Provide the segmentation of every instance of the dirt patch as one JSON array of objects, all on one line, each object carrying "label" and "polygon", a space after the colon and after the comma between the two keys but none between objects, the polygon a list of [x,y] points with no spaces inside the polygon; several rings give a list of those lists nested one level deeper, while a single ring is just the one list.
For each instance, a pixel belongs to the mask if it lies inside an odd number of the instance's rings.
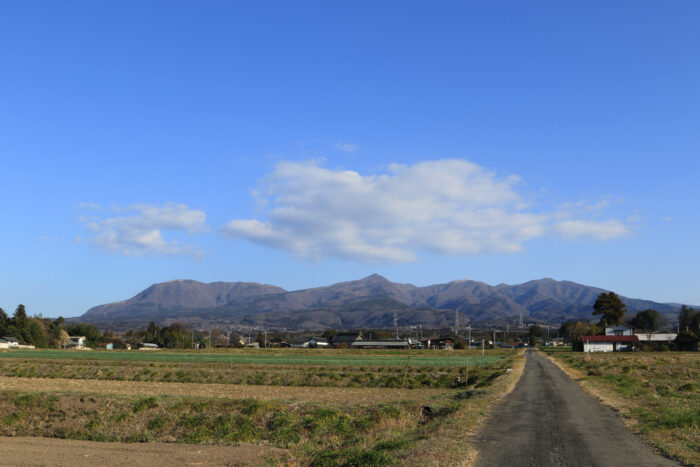
[{"label": "dirt patch", "polygon": [[234,446],[212,446],[158,443],[109,443],[55,439],[49,438],[20,437],[16,438],[0,437],[3,456],[0,465],[25,466],[51,465],[62,466],[85,466],[118,465],[148,466],[168,464],[173,465],[217,465],[226,466],[249,465],[265,465],[268,460],[288,458],[287,451],[269,446],[248,445]]},{"label": "dirt patch", "polygon": [[[337,402],[353,405],[368,405],[398,401],[402,390],[391,388],[321,388],[273,386],[182,383],[64,379],[56,378],[26,378],[0,377],[0,390],[55,392],[76,392],[106,394],[192,396],[234,399],[287,400],[318,402]],[[457,392],[453,390],[437,389],[412,389],[403,391],[402,401],[424,401]]]}]

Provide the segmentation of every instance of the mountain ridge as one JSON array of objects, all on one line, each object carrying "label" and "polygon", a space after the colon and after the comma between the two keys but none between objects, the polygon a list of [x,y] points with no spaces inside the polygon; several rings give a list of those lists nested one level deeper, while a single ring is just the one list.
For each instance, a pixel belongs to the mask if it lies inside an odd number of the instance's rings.
[{"label": "mountain ridge", "polygon": [[[526,322],[553,324],[570,319],[592,319],[592,306],[599,294],[608,290],[564,280],[545,278],[514,285],[500,284],[493,286],[483,282],[467,279],[419,287],[414,285],[393,282],[377,273],[361,279],[341,282],[325,286],[289,291],[277,286],[250,282],[219,282],[203,283],[185,278],[154,284],[127,300],[92,307],[76,320],[96,323],[125,322],[140,323],[154,321],[161,323],[181,321],[202,325],[213,321],[235,325],[276,327],[288,329],[304,329],[376,327],[389,327],[393,325],[394,313],[406,325],[419,325],[441,327],[453,325],[456,311],[462,323],[518,322],[522,318]],[[653,307],[671,320],[680,309],[680,305],[620,296],[631,313]]]}]

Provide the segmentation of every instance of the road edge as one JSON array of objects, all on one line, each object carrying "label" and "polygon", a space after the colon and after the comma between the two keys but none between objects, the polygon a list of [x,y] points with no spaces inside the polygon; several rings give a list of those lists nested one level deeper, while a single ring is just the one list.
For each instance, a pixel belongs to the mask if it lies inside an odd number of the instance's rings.
[{"label": "road edge", "polygon": [[477,464],[481,452],[476,442],[477,436],[484,425],[491,417],[494,407],[502,402],[505,397],[512,393],[523,374],[526,363],[526,354],[528,350],[524,350],[516,355],[511,371],[502,376],[495,381],[493,386],[497,387],[493,398],[486,406],[484,416],[474,425],[470,429],[467,434],[467,445],[472,454],[463,466],[466,467],[471,467]]},{"label": "road edge", "polygon": [[584,373],[568,366],[565,362],[559,360],[553,357],[546,352],[537,351],[561,370],[589,395],[594,398],[603,405],[615,412],[618,417],[629,431],[635,435],[653,452],[665,458],[673,461],[683,466],[691,466],[674,457],[670,456],[657,447],[650,439],[633,426],[639,421],[621,411],[627,409],[623,399],[615,391],[590,382]]}]

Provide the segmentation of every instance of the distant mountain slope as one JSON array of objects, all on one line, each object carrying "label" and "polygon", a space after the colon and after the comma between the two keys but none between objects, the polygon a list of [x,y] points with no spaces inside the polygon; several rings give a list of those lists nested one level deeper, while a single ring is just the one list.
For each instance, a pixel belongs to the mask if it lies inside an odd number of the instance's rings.
[{"label": "distant mountain slope", "polygon": [[[176,320],[202,324],[213,321],[235,324],[293,329],[388,327],[392,325],[395,312],[401,325],[449,326],[453,324],[455,311],[460,314],[462,323],[517,322],[521,316],[525,322],[558,323],[568,319],[592,319],[592,306],[599,294],[607,290],[571,282],[548,279],[535,280],[516,285],[501,284],[493,286],[477,281],[463,280],[423,287],[392,282],[376,273],[363,279],[338,283],[329,286],[292,291],[265,284],[237,282],[232,283],[218,282],[206,284],[191,280],[179,280],[155,284],[128,300],[94,307],[81,316],[79,320],[99,323],[120,322],[142,323],[150,321],[169,322]],[[673,319],[681,306],[623,297],[630,313],[653,307]]]},{"label": "distant mountain slope", "polygon": [[94,307],[80,317],[85,321],[110,319],[115,320],[138,317],[142,314],[155,313],[166,313],[170,310],[193,310],[223,306],[233,301],[246,299],[258,295],[266,295],[286,292],[281,288],[276,286],[254,283],[235,282],[231,283],[221,282],[203,283],[192,280],[175,280],[167,282],[155,284],[128,300]]}]

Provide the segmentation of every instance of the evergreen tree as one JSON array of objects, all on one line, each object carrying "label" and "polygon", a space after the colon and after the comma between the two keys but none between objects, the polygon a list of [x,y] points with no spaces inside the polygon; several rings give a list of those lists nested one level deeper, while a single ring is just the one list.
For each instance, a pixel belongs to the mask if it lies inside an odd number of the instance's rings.
[{"label": "evergreen tree", "polygon": [[593,307],[594,308],[593,315],[601,315],[599,325],[604,326],[619,324],[621,323],[626,312],[626,307],[619,297],[613,291],[608,293],[603,293],[599,295]]}]

